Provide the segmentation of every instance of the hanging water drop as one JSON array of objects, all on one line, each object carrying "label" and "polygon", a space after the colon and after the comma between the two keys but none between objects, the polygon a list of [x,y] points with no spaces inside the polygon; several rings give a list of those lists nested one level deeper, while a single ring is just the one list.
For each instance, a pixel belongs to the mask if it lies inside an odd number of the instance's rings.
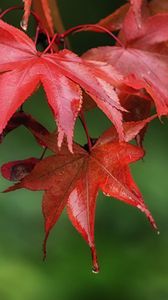
[{"label": "hanging water drop", "polygon": [[92,259],[92,273],[97,274],[99,273],[99,266],[97,258],[95,246],[94,245],[91,249]]},{"label": "hanging water drop", "polygon": [[92,271],[92,273],[97,274],[99,273],[99,269],[95,269],[93,266]]},{"label": "hanging water drop", "polygon": [[24,20],[23,18],[20,23],[21,28],[25,31],[27,31],[27,24]]}]

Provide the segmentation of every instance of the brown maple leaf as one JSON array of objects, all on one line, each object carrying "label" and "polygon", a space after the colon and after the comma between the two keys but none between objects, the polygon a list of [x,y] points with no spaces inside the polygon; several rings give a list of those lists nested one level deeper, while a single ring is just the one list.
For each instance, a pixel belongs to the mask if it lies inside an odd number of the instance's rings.
[{"label": "brown maple leaf", "polygon": [[[126,142],[119,143],[117,132],[114,127],[109,129],[98,139],[96,143],[89,152],[77,144],[74,145],[74,154],[70,153],[64,142],[61,153],[56,143],[55,134],[45,135],[37,134],[38,139],[50,149],[54,154],[37,163],[33,170],[23,180],[7,190],[10,191],[20,188],[26,188],[34,191],[41,190],[45,190],[42,207],[45,223],[44,255],[46,255],[46,243],[49,233],[59,218],[65,206],[67,205],[68,215],[73,225],[90,246],[93,262],[93,271],[98,272],[99,268],[97,259],[94,236],[94,224],[96,203],[96,199],[99,189],[102,190],[105,195],[114,197],[126,203],[136,207],[146,214],[146,215],[155,229],[156,225],[150,213],[145,204],[141,194],[130,173],[129,164],[138,160],[144,156],[144,150],[127,142],[131,141],[156,115],[145,120],[137,122],[129,122],[124,124]],[[11,167],[11,163],[2,168],[4,168]]]}]

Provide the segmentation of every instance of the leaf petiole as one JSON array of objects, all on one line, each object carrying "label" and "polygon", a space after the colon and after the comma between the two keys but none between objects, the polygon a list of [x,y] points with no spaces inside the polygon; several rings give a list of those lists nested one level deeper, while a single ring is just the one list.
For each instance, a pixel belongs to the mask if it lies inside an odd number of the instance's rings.
[{"label": "leaf petiole", "polygon": [[81,122],[85,132],[87,138],[88,144],[88,149],[90,153],[92,149],[92,144],[91,139],[89,135],[88,129],[86,123],[84,115],[84,113],[85,112],[81,111],[80,116],[79,118]]}]

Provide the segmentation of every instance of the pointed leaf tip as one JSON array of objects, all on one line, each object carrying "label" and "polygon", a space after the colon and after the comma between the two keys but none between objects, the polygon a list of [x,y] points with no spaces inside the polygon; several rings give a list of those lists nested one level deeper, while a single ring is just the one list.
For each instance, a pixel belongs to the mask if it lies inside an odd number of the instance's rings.
[{"label": "pointed leaf tip", "polygon": [[152,215],[148,209],[144,206],[140,205],[137,205],[137,209],[138,208],[144,213],[145,213],[146,216],[150,223],[153,228],[154,229],[158,232],[159,232],[158,229],[158,228],[154,219]]},{"label": "pointed leaf tip", "polygon": [[96,252],[95,246],[94,246],[92,247],[91,248],[92,262],[92,273],[97,274],[99,273],[100,269],[99,270],[99,265]]}]

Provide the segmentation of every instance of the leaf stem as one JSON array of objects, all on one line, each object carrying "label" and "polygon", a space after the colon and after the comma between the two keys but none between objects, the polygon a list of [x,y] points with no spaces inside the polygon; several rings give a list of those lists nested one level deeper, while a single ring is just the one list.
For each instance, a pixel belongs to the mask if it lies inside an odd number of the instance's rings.
[{"label": "leaf stem", "polygon": [[0,16],[0,20],[2,18],[8,13],[14,10],[19,9],[23,9],[23,6],[13,6],[1,12]]},{"label": "leaf stem", "polygon": [[93,31],[93,28],[98,29],[102,32],[104,32],[106,33],[110,36],[123,48],[125,48],[124,44],[122,43],[118,37],[117,37],[105,27],[97,24],[81,24],[83,25],[78,25],[69,29],[62,34],[63,39],[64,38],[66,37],[70,34],[77,31],[78,32],[84,30]]},{"label": "leaf stem", "polygon": [[47,53],[50,49],[52,49],[53,44],[54,45],[56,38],[58,34],[57,33],[55,34],[54,35],[52,39],[49,44],[43,52],[43,54]]},{"label": "leaf stem", "polygon": [[35,45],[37,45],[38,37],[40,32],[40,28],[39,25],[37,25],[35,37],[34,41]]},{"label": "leaf stem", "polygon": [[85,112],[81,111],[80,116],[81,117],[79,117],[85,132],[87,138],[89,151],[90,153],[92,149],[92,145],[88,130],[88,127],[87,127],[84,115],[84,113]]},{"label": "leaf stem", "polygon": [[92,27],[100,30],[106,33],[110,36],[123,48],[125,48],[124,44],[111,32],[106,28],[100,25],[94,24],[82,24],[84,25],[79,25],[71,28],[67,30],[63,33],[56,33],[53,37],[50,43],[46,49],[44,50],[43,54],[47,53],[51,48],[56,41],[56,43],[58,46],[60,42],[65,39],[68,35],[77,31],[78,32],[84,30],[93,31]]},{"label": "leaf stem", "polygon": [[46,152],[48,148],[46,147],[45,147],[39,159],[42,160],[43,159]]}]

